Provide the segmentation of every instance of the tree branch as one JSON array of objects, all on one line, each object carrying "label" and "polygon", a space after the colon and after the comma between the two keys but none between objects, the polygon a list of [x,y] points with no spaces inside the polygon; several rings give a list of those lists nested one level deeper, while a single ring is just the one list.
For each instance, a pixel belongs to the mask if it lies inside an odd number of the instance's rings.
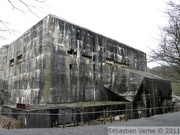
[{"label": "tree branch", "polygon": [[[38,10],[37,6],[35,6],[26,2],[23,1],[25,0],[19,0],[15,1],[9,0],[8,1],[13,8],[14,9],[19,11],[23,13],[27,12],[26,11],[19,8],[17,6],[15,3],[17,3],[22,4],[25,8],[26,10],[27,8],[27,11],[32,13],[33,14],[38,17],[38,16],[35,12],[34,10]],[[43,3],[47,0],[34,0],[35,2],[39,3]]]},{"label": "tree branch", "polygon": [[[37,5],[37,3],[44,4],[46,0],[31,0],[32,3],[31,4],[29,0],[29,2],[24,0],[15,0],[17,1],[11,0],[7,0],[7,1],[12,7],[14,9],[23,13],[24,15],[27,12],[29,12],[33,14],[34,15],[39,18],[38,14],[35,12],[39,11],[39,9]],[[8,23],[0,19],[0,39],[5,39],[4,34],[5,33],[15,33],[16,31],[17,30],[12,30],[8,25]]]}]

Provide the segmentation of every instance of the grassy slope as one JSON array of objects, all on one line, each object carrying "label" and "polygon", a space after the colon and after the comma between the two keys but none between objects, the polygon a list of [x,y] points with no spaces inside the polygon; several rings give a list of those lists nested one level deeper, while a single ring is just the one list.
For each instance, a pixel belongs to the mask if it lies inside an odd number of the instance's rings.
[{"label": "grassy slope", "polygon": [[11,117],[3,116],[5,115],[0,115],[0,128],[1,128],[5,125],[6,125],[10,122],[11,122],[11,126],[12,124],[15,129],[18,121],[15,119]]},{"label": "grassy slope", "polygon": [[180,83],[171,82],[173,83],[171,83],[172,85],[172,89],[175,94],[180,94]]}]

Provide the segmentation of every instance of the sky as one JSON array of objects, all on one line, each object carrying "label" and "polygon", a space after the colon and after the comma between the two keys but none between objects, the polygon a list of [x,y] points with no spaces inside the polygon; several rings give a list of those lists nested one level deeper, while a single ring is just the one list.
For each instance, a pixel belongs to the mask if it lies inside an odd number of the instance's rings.
[{"label": "sky", "polygon": [[[70,22],[89,29],[95,32],[111,38],[135,48],[144,52],[148,55],[150,53],[149,48],[153,48],[153,49],[157,46],[160,32],[159,27],[166,25],[167,19],[163,12],[166,8],[166,2],[169,0],[46,0],[46,2],[42,4],[43,3],[32,2],[35,0],[24,0],[24,1],[36,6],[36,9],[31,9],[37,14],[35,15],[30,12],[22,12],[13,8],[7,0],[1,0],[0,9],[0,20],[7,22],[7,26],[17,32],[9,34],[7,33],[3,33],[6,39],[0,40],[0,45],[10,44],[20,36],[27,30],[43,18],[49,14],[53,14]],[[15,5],[21,9],[26,10],[22,4],[18,4],[17,0],[13,0]],[[156,66],[156,63],[148,63],[148,66],[151,67]]]}]

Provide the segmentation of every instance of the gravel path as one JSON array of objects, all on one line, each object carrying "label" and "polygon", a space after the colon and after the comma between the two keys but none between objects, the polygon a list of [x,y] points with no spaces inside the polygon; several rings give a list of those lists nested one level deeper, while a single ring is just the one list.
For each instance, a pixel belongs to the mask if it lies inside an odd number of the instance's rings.
[{"label": "gravel path", "polygon": [[70,135],[68,134],[77,135],[107,135],[108,133],[108,129],[107,131],[108,126],[180,126],[180,112],[176,112],[174,113],[170,113],[161,115],[157,115],[147,118],[143,118],[131,120],[129,120],[125,122],[118,122],[108,123],[104,125],[97,125],[85,126],[71,127],[67,127],[63,129],[61,128],[50,128],[24,129],[13,129],[9,130],[5,129],[0,129],[0,135]]}]

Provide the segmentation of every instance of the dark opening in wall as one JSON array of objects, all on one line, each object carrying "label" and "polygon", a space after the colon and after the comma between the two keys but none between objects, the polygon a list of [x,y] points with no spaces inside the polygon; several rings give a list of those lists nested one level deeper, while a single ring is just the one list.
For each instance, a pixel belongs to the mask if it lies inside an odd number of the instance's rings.
[{"label": "dark opening in wall", "polygon": [[73,69],[73,65],[71,64],[69,64],[69,69]]},{"label": "dark opening in wall", "polygon": [[115,61],[114,63],[121,65],[123,65],[128,67],[129,65],[125,60],[121,62]]},{"label": "dark opening in wall", "polygon": [[90,56],[86,54],[82,54],[82,57],[92,59],[92,56]]},{"label": "dark opening in wall", "polygon": [[67,50],[68,55],[69,54],[73,54],[73,49],[69,49],[71,50]]},{"label": "dark opening in wall", "polygon": [[14,66],[14,59],[11,59],[9,64],[10,68],[12,66]]},{"label": "dark opening in wall", "polygon": [[51,114],[53,115],[50,115],[51,120],[51,127],[57,126],[59,124],[58,115],[57,114],[59,113],[59,109],[52,109],[51,108],[50,113]]},{"label": "dark opening in wall", "polygon": [[73,49],[69,49],[71,50],[67,50],[67,54],[69,54],[76,55],[77,53],[76,48],[75,50]]},{"label": "dark opening in wall", "polygon": [[22,61],[22,55],[18,55],[20,56],[17,56],[16,63],[17,64],[21,63]]}]

